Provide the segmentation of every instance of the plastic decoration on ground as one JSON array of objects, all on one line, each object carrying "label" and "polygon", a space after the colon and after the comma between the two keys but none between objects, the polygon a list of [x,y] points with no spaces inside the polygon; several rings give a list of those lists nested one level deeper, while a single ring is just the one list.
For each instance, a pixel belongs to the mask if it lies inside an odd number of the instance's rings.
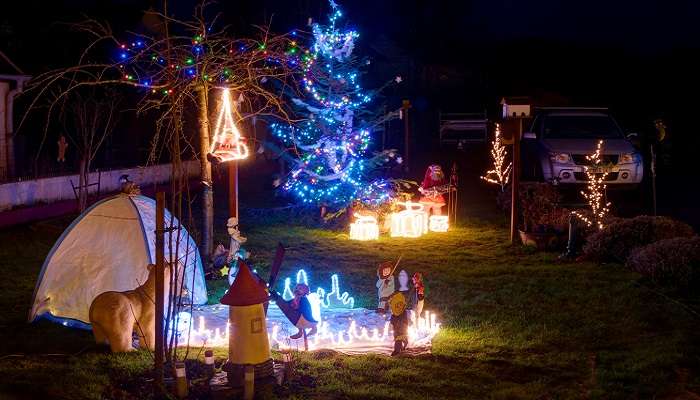
[{"label": "plastic decoration on ground", "polygon": [[379,235],[379,230],[377,220],[375,216],[362,215],[354,213],[355,220],[356,221],[350,224],[350,239],[363,241],[374,240],[378,239]]},{"label": "plastic decoration on ground", "polygon": [[216,123],[210,150],[210,158],[217,162],[224,162],[248,158],[249,150],[234,121],[232,110],[231,97],[229,89],[223,89],[220,110]]},{"label": "plastic decoration on ground", "polygon": [[447,232],[449,228],[449,219],[447,215],[433,215],[429,217],[429,230],[433,232]]},{"label": "plastic decoration on ground", "polygon": [[[376,353],[389,355],[394,351],[395,339],[388,315],[378,313],[374,310],[354,307],[354,299],[346,292],[341,293],[338,274],[331,276],[331,290],[327,291],[321,287],[307,295],[313,307],[312,297],[318,298],[319,321],[316,334],[308,337],[309,350],[330,349],[347,354],[357,354]],[[192,315],[180,315],[180,323],[176,324],[178,345],[224,347],[229,344],[231,327],[228,321],[228,307],[218,304],[194,307]],[[407,348],[403,353],[412,354],[429,353],[433,337],[439,332],[441,326],[435,313],[425,310],[419,318],[415,312],[408,310]],[[303,349],[303,339],[291,339],[290,336],[298,331],[291,323],[276,304],[271,302],[267,312],[267,327],[270,345],[274,349]],[[288,300],[292,298],[292,278],[286,278],[284,285],[283,297]],[[308,276],[304,270],[299,270],[294,278],[296,283],[308,283]]]},{"label": "plastic decoration on ground", "polygon": [[395,204],[405,206],[404,210],[397,212],[391,214],[391,237],[405,237],[414,238],[419,237],[428,231],[428,216],[424,209],[424,205],[420,203],[416,203],[409,201],[405,202],[400,202]]}]

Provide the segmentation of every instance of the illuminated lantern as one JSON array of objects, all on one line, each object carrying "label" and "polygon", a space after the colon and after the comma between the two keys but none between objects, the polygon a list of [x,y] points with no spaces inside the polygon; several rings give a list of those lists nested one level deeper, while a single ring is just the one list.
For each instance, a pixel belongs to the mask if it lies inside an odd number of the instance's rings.
[{"label": "illuminated lantern", "polygon": [[438,215],[434,215],[429,217],[429,230],[433,232],[447,232],[449,227],[449,223],[448,216]]},{"label": "illuminated lantern", "polygon": [[249,150],[234,121],[231,106],[231,97],[228,89],[224,89],[222,93],[221,109],[216,123],[213,137],[210,149],[210,157],[217,162],[223,162],[248,158]]},{"label": "illuminated lantern", "polygon": [[266,317],[263,305],[268,299],[265,283],[256,278],[245,263],[241,259],[239,271],[233,283],[226,294],[221,299],[221,304],[229,305],[229,320],[230,324],[229,345],[229,359],[223,368],[227,373],[229,383],[238,386],[243,382],[246,365],[254,368],[255,380],[273,375],[273,366],[266,324]]},{"label": "illuminated lantern", "polygon": [[424,206],[420,203],[416,203],[409,201],[402,203],[397,203],[404,206],[405,210],[391,214],[391,237],[419,237],[428,231],[428,216],[424,210]]},{"label": "illuminated lantern", "polygon": [[379,230],[376,217],[372,216],[365,216],[355,213],[355,222],[350,224],[350,239],[365,241],[378,239],[379,234]]}]

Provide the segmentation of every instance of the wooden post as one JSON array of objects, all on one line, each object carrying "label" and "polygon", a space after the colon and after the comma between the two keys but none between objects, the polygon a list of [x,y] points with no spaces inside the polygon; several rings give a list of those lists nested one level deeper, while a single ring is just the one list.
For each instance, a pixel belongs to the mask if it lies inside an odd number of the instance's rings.
[{"label": "wooden post", "polygon": [[156,233],[155,244],[156,248],[155,301],[155,359],[154,363],[155,375],[155,393],[157,398],[162,393],[164,388],[163,379],[164,338],[164,252],[164,221],[165,199],[164,192],[158,192],[156,195],[156,219],[155,223]]},{"label": "wooden post", "polygon": [[228,162],[229,188],[229,216],[239,218],[238,205],[238,160],[233,160]]},{"label": "wooden post", "polygon": [[514,134],[513,139],[513,154],[511,188],[511,215],[510,236],[511,244],[514,245],[518,243],[519,195],[520,163],[520,142],[522,134],[522,118],[519,118],[519,128],[517,134]]},{"label": "wooden post", "polygon": [[404,122],[404,153],[403,157],[404,171],[409,173],[410,147],[410,126],[408,116],[408,111],[411,107],[410,100],[403,100],[402,107],[402,115]]}]

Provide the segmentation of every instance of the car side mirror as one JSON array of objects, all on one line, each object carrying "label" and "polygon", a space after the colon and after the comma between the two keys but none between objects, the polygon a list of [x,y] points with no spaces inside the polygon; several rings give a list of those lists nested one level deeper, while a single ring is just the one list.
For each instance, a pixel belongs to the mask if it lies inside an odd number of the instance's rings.
[{"label": "car side mirror", "polygon": [[536,134],[533,132],[524,132],[523,134],[523,138],[526,139],[536,139]]}]

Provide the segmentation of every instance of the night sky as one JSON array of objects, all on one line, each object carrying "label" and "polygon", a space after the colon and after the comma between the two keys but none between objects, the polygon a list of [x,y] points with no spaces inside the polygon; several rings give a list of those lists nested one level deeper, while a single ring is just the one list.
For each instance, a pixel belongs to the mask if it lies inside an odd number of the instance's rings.
[{"label": "night sky", "polygon": [[[362,33],[356,50],[377,60],[367,76],[366,88],[401,74],[406,78],[402,88],[389,94],[388,103],[396,104],[408,97],[426,118],[425,129],[417,129],[418,135],[435,135],[435,123],[430,120],[438,111],[465,112],[488,110],[493,115],[501,95],[530,95],[544,105],[610,106],[625,131],[653,135],[653,119],[665,118],[673,144],[673,178],[679,186],[695,178],[692,161],[700,141],[697,131],[697,95],[700,91],[699,70],[700,2],[682,1],[569,1],[551,0],[529,1],[503,0],[444,1],[394,0],[347,0],[341,2],[347,21]],[[25,0],[13,2],[0,18],[0,47],[28,73],[32,74],[74,63],[86,41],[85,37],[70,31],[65,22],[77,21],[86,16],[109,21],[116,33],[141,29],[142,11],[150,7],[159,8],[160,2],[128,0]],[[324,19],[329,6],[325,0],[256,0],[252,1],[222,1],[209,9],[222,12],[222,20],[233,34],[250,35],[252,24],[272,23],[273,31],[282,32],[297,28],[304,29],[308,18]],[[170,12],[180,18],[188,18],[196,1],[178,0],[170,3]]]}]

